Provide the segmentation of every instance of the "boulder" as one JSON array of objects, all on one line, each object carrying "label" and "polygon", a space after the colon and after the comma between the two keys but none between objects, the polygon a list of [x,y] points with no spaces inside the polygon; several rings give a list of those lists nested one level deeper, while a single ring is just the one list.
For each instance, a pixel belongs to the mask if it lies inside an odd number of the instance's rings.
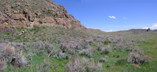
[{"label": "boulder", "polygon": [[35,20],[33,23],[34,23],[34,27],[36,27],[40,26],[40,23],[39,22]]},{"label": "boulder", "polygon": [[31,28],[40,26],[39,19],[40,18],[35,18],[33,22],[30,22]]},{"label": "boulder", "polygon": [[84,29],[88,29],[87,28],[83,26],[80,22],[81,21],[75,20],[72,22],[77,25],[79,27]]},{"label": "boulder", "polygon": [[71,22],[72,21],[66,18],[55,18],[56,22],[56,25],[59,26],[66,28],[71,28],[72,27]]},{"label": "boulder", "polygon": [[42,19],[41,22],[42,23],[55,23],[55,20],[51,17],[46,17]]}]

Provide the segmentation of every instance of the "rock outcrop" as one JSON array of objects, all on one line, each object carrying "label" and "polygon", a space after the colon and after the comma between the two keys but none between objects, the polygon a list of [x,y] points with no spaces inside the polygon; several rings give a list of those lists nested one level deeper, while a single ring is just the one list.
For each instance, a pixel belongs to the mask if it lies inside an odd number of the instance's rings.
[{"label": "rock outcrop", "polygon": [[0,0],[0,28],[2,29],[15,27],[14,28],[26,27],[24,28],[32,28],[38,26],[54,26],[67,28],[71,28],[72,26],[72,24],[74,24],[79,27],[83,29],[87,29],[79,22],[81,21],[76,20],[73,16],[67,13],[67,9],[60,5],[58,5],[54,2],[50,0],[31,0],[33,1],[27,0]]}]

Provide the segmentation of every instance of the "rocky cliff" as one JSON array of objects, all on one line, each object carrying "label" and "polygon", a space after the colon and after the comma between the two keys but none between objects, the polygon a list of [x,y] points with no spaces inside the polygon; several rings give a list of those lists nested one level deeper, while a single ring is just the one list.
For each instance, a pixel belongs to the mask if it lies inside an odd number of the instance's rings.
[{"label": "rocky cliff", "polygon": [[50,0],[0,0],[0,27],[1,29],[12,28],[18,28],[23,27],[28,28],[32,28],[36,26],[54,26],[67,28],[71,28],[72,26],[72,24],[74,24],[79,27],[85,29],[87,29],[79,22],[81,21],[76,20],[73,16],[67,13],[67,9],[60,5],[58,5],[54,2]]}]

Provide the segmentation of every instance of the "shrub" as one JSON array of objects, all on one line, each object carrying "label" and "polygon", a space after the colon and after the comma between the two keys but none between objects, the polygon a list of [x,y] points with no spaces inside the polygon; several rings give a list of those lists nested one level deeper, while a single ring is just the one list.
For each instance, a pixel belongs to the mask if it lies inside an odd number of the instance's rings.
[{"label": "shrub", "polygon": [[53,57],[55,57],[61,59],[61,60],[65,58],[66,57],[65,53],[60,52],[62,51],[54,50],[52,53]]},{"label": "shrub", "polygon": [[127,51],[132,51],[132,48],[128,46],[124,49]]},{"label": "shrub", "polygon": [[108,63],[106,67],[108,67],[108,68],[112,66]]},{"label": "shrub", "polygon": [[149,57],[146,55],[141,54],[137,52],[131,52],[129,56],[128,57],[128,61],[127,59],[128,62],[140,65],[146,63],[147,63],[151,61],[151,57]]},{"label": "shrub", "polygon": [[60,52],[58,55],[59,59],[61,59],[62,60],[65,56],[66,58],[65,53]]},{"label": "shrub", "polygon": [[76,51],[81,49],[81,45],[78,43],[74,41],[69,41],[71,42],[61,44],[60,51],[61,49],[63,53],[69,52],[67,53],[71,54],[75,54],[75,50]]},{"label": "shrub", "polygon": [[19,53],[16,57],[12,58],[11,64],[16,67],[28,67],[28,61],[27,63],[26,58],[22,55],[22,51],[20,55]]},{"label": "shrub", "polygon": [[124,50],[125,45],[124,47],[123,43],[118,43],[120,44],[116,44],[116,46],[114,48],[115,50],[122,51],[123,48]]},{"label": "shrub", "polygon": [[46,54],[45,50],[36,50],[36,55],[41,56]]},{"label": "shrub", "polygon": [[125,44],[125,50],[128,51],[132,51],[133,46],[133,42],[129,41],[128,40]]},{"label": "shrub", "polygon": [[98,43],[99,46],[103,46],[104,44],[101,42]]},{"label": "shrub", "polygon": [[104,41],[104,44],[108,44],[109,42],[108,41]]},{"label": "shrub", "polygon": [[15,51],[14,47],[12,46],[6,46],[5,49],[4,53],[6,54],[4,55],[13,55]]},{"label": "shrub", "polygon": [[109,58],[108,56],[105,56],[105,58],[103,57],[98,61],[102,62],[107,62]]},{"label": "shrub", "polygon": [[47,49],[47,53],[50,54],[53,49],[54,51],[55,47],[56,46],[49,46],[45,45],[47,46],[46,49]]},{"label": "shrub", "polygon": [[112,52],[112,48],[110,46],[106,46],[108,47],[103,48],[101,52],[101,54],[107,54],[111,52]]},{"label": "shrub", "polygon": [[94,60],[87,59],[83,57],[84,58],[80,58],[78,56],[75,60],[75,62],[71,62],[70,60],[69,64],[68,62],[65,68],[67,71],[68,72],[96,72],[97,70],[101,70],[102,68],[102,64],[98,62],[99,63],[95,63]]},{"label": "shrub", "polygon": [[91,58],[93,56],[94,50],[95,49],[89,48],[88,49],[84,49],[80,51],[79,52],[80,55],[84,55]]},{"label": "shrub", "polygon": [[121,56],[119,55],[115,56],[118,58]]},{"label": "shrub", "polygon": [[77,49],[82,49],[81,45],[77,45],[76,48]]},{"label": "shrub", "polygon": [[97,39],[92,39],[95,41],[97,41]]},{"label": "shrub", "polygon": [[144,62],[146,63],[150,62],[152,58],[147,55],[144,55]]},{"label": "shrub", "polygon": [[85,45],[84,48],[85,49],[91,48],[90,45]]},{"label": "shrub", "polygon": [[75,53],[75,49],[69,49],[68,53],[72,55],[76,54]]},{"label": "shrub", "polygon": [[0,61],[0,72],[6,69],[7,68],[6,61],[4,60],[2,61]]},{"label": "shrub", "polygon": [[97,45],[97,42],[93,41],[88,43],[90,44],[88,45],[94,45],[92,46]]},{"label": "shrub", "polygon": [[138,64],[140,64],[141,59],[142,60],[140,56],[137,52],[131,52],[128,58],[128,62]]},{"label": "shrub", "polygon": [[4,43],[0,43],[0,51],[3,51],[5,46],[7,45]]},{"label": "shrub", "polygon": [[67,52],[68,50],[68,48],[70,48],[69,44],[66,43],[62,44],[61,45],[60,50],[61,48],[62,52]]},{"label": "shrub", "polygon": [[98,46],[97,49],[99,51],[103,50],[102,49],[101,46]]},{"label": "shrub", "polygon": [[16,54],[15,53],[15,48],[12,46],[4,45],[4,47],[1,47],[1,51],[2,53],[0,57],[2,56],[2,57],[6,59],[4,60],[8,60],[12,59],[12,55]]},{"label": "shrub", "polygon": [[70,55],[66,55],[68,56],[63,57],[63,59],[70,59],[74,56]]}]

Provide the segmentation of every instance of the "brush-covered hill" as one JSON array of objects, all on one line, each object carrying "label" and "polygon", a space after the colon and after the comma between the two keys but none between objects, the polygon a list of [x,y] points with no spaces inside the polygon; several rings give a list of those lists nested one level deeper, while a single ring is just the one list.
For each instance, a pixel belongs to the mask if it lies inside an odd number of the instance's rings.
[{"label": "brush-covered hill", "polygon": [[32,41],[42,41],[53,40],[62,38],[77,37],[88,37],[92,35],[90,34],[92,33],[88,32],[87,28],[83,26],[80,22],[81,21],[76,20],[73,16],[67,13],[67,9],[60,5],[57,5],[54,1],[48,0],[0,0],[0,35],[0,40],[7,41],[11,41],[9,42],[16,41],[25,41],[23,42]]},{"label": "brush-covered hill", "polygon": [[58,5],[54,2],[50,0],[0,0],[0,28],[2,29],[15,28],[19,28],[23,27],[28,28],[32,28],[38,26],[54,26],[67,28],[71,28],[72,26],[72,24],[74,24],[78,27],[79,27],[83,29],[87,29],[79,22],[81,21],[76,20],[73,16],[67,13],[67,9],[60,5]]}]

